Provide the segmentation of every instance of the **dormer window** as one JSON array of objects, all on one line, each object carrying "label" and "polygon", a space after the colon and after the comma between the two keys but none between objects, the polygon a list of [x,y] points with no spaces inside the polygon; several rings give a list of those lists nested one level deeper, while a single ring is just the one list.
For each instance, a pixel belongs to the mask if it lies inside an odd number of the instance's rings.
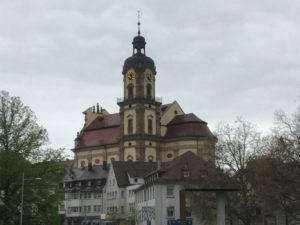
[{"label": "dormer window", "polygon": [[191,176],[190,170],[184,170],[183,173],[183,177],[186,177],[184,178],[189,177],[190,177],[190,174]]}]

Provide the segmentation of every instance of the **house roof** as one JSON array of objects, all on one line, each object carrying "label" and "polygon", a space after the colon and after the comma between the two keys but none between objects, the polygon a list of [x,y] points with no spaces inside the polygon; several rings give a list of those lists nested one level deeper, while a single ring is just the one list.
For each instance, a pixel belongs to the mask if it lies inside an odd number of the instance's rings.
[{"label": "house roof", "polygon": [[122,187],[130,185],[129,178],[128,180],[128,175],[130,175],[130,177],[138,178],[142,178],[148,174],[152,171],[153,171],[157,168],[157,164],[156,163],[144,162],[137,162],[125,161],[127,162],[119,161],[113,161],[112,164],[116,178],[119,187]]},{"label": "house roof", "polygon": [[160,180],[178,180],[182,179],[182,171],[184,170],[188,170],[192,172],[197,170],[201,167],[202,167],[206,164],[203,159],[196,155],[192,152],[188,151],[168,163],[164,169],[165,171],[161,177],[160,176]]},{"label": "house roof", "polygon": [[80,168],[72,168],[69,173],[65,176],[64,180],[65,182],[76,181],[91,180],[107,178],[107,174],[108,170],[103,169],[103,166],[96,165],[95,164],[90,172],[88,169],[88,167]]},{"label": "house roof", "polygon": [[167,131],[165,135],[165,138],[189,137],[214,137],[214,136],[209,129],[206,122],[200,119],[192,113],[188,113],[190,114],[179,115],[169,122],[167,126]]}]

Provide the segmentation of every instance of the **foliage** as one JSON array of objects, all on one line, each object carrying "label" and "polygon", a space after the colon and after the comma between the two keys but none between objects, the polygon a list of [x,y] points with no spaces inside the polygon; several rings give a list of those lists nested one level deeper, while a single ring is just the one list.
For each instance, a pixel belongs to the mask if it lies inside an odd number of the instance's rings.
[{"label": "foliage", "polygon": [[[24,189],[24,214],[23,218],[24,224],[57,224],[59,220],[57,207],[59,202],[63,196],[58,188],[58,184],[61,180],[64,173],[63,164],[64,157],[62,154],[62,149],[43,149],[48,140],[47,132],[44,128],[38,125],[36,117],[32,111],[21,102],[20,98],[16,97],[11,97],[7,92],[3,91],[0,94],[0,191],[0,225],[19,224],[20,215],[21,197],[22,177],[23,171],[25,176]],[[41,180],[28,180],[37,177],[41,178]]]},{"label": "foliage", "polygon": [[229,195],[228,200],[231,204],[226,206],[232,217],[228,220],[233,220],[237,218],[245,225],[249,225],[257,207],[256,195],[253,184],[249,178],[249,172],[247,168],[248,161],[252,158],[263,153],[266,147],[262,137],[253,124],[249,122],[245,121],[241,118],[237,118],[234,126],[227,124],[220,124],[216,130],[216,134],[218,138],[218,142],[216,146],[216,156],[217,164],[228,171],[232,177],[240,191]]}]

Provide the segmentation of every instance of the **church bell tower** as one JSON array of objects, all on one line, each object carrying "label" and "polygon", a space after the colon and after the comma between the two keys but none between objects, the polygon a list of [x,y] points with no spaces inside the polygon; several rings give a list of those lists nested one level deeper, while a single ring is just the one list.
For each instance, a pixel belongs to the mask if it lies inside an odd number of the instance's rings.
[{"label": "church bell tower", "polygon": [[121,121],[120,130],[120,159],[126,161],[157,161],[160,157],[160,142],[161,138],[160,129],[160,107],[161,103],[155,96],[155,84],[156,70],[154,62],[151,58],[146,56],[146,49],[145,51],[146,42],[144,37],[140,35],[140,22],[138,22],[138,35],[134,37],[132,44],[133,46],[133,55],[125,60],[122,73],[123,74],[124,96],[118,103],[120,107],[120,117]]}]

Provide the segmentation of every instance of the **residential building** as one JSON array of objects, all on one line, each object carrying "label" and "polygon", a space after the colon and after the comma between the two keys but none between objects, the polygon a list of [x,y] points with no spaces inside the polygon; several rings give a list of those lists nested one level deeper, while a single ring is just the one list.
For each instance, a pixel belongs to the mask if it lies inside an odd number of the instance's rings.
[{"label": "residential building", "polygon": [[[136,225],[146,225],[150,224],[153,225],[170,224],[174,225],[179,224],[180,214],[180,192],[183,188],[180,184],[183,179],[196,172],[200,167],[205,165],[205,162],[198,156],[191,152],[187,152],[168,163],[162,164],[162,166],[148,174],[145,178],[145,184],[136,189],[136,207],[137,211],[136,220]],[[186,214],[187,218],[187,224],[200,224],[196,217],[191,213],[193,213],[188,206]]]},{"label": "residential building", "polygon": [[100,225],[100,215],[104,213],[104,206],[105,204],[103,196],[103,190],[105,185],[108,172],[108,168],[106,166],[106,162],[101,166],[93,166],[90,164],[86,167],[78,168],[74,168],[70,169],[68,173],[65,177],[63,182],[63,186],[65,191],[65,200],[59,208],[59,212],[62,216],[62,224],[67,225]]},{"label": "residential building", "polygon": [[114,161],[110,166],[108,174],[107,181],[106,185],[104,189],[106,206],[106,212],[108,220],[113,217],[128,220],[130,216],[134,218],[135,216],[135,189],[139,187],[144,184],[144,176],[148,174],[156,168],[156,164],[149,162],[134,162],[130,161],[124,162],[120,162]]}]

